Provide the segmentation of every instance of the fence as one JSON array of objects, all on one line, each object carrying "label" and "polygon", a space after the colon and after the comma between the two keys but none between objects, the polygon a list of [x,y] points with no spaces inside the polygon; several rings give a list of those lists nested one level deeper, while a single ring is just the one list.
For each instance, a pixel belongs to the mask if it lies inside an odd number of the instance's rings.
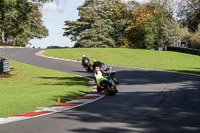
[{"label": "fence", "polygon": [[167,49],[167,51],[175,51],[185,53],[196,55],[199,55],[200,57],[200,49],[194,49],[188,48],[176,47],[168,46]]}]

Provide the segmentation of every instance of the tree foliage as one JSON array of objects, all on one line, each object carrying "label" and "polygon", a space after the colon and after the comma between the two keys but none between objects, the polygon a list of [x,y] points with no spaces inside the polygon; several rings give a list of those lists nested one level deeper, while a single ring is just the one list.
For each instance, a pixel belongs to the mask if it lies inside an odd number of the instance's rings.
[{"label": "tree foliage", "polygon": [[122,2],[119,0],[86,0],[83,5],[78,7],[79,13],[80,18],[78,20],[74,21],[68,21],[70,20],[65,21],[66,28],[63,29],[65,29],[64,36],[68,36],[71,40],[76,42],[75,47],[118,47],[122,44],[121,43],[120,39],[125,35],[125,28],[127,27],[128,15],[128,11],[127,4]]},{"label": "tree foliage", "polygon": [[200,23],[200,0],[183,0],[177,4],[179,4],[179,9],[178,16],[181,20],[183,25],[188,27],[190,32],[196,32],[198,28],[198,26]]},{"label": "tree foliage", "polygon": [[[144,48],[149,49],[158,47],[162,47],[168,44],[169,38],[172,36],[181,36],[183,40],[185,37],[191,43],[191,47],[193,42],[196,45],[198,41],[191,41],[195,39],[192,35],[198,38],[196,33],[189,33],[189,31],[195,32],[199,31],[198,26],[200,18],[200,9],[199,0],[184,0],[180,3],[178,3],[180,7],[179,10],[175,4],[175,0],[150,0],[150,2],[141,5],[137,2],[133,0],[126,3],[124,3],[119,0],[85,0],[85,2],[82,6],[78,7],[79,13],[80,18],[75,21],[65,21],[65,28],[64,36],[70,37],[71,40],[76,42],[74,47],[117,47],[140,48]],[[186,31],[184,25],[186,25],[189,29],[188,33],[187,32],[180,32],[182,31]],[[174,9],[179,11],[177,18]],[[185,35],[180,34],[185,33]],[[179,20],[175,19],[179,18]]]},{"label": "tree foliage", "polygon": [[166,45],[168,42],[169,37],[176,36],[180,36],[180,28],[181,30],[180,22],[177,21],[171,18],[167,19],[166,20],[162,27],[161,28],[162,32],[161,33],[162,39]]},{"label": "tree foliage", "polygon": [[36,38],[40,38],[48,36],[48,30],[43,26],[42,15],[39,9],[41,5],[42,4],[29,2],[28,0],[16,0],[15,3],[11,3],[8,5],[4,4],[3,0],[0,2],[1,10],[0,21],[0,25],[1,39],[3,43],[10,42],[14,45],[23,46],[28,44],[30,39]]},{"label": "tree foliage", "polygon": [[[11,4],[16,4],[16,1],[18,0],[3,0],[1,1],[5,3],[4,4],[8,5]],[[46,2],[51,2],[55,0],[32,0],[34,2],[41,2],[45,3]],[[30,1],[31,1],[31,0],[30,0]]]},{"label": "tree foliage", "polygon": [[132,19],[129,20],[129,26],[126,30],[127,34],[127,38],[129,41],[129,47],[134,48],[144,48],[151,49],[151,48],[163,46],[166,40],[163,35],[162,37],[163,28],[162,28],[166,23],[167,19],[171,19],[173,17],[172,16],[168,7],[168,0],[153,0],[149,3],[146,3],[141,5],[137,8],[132,11]]},{"label": "tree foliage", "polygon": [[[180,2],[173,0],[150,0],[150,2],[142,5],[134,0],[130,1],[126,3],[121,0],[85,0],[84,4],[78,7],[79,14],[79,18],[75,21],[66,20],[64,29],[65,31],[63,35],[70,38],[71,40],[75,42],[75,47],[118,47],[141,48],[151,49],[152,48],[167,45],[169,37],[174,36],[179,36],[183,39],[188,41],[190,47],[199,48],[199,40],[200,8],[200,0],[180,0]],[[47,29],[42,25],[42,21],[41,19],[42,15],[39,11],[40,4],[54,0],[1,0],[0,3],[1,10],[0,11],[0,40],[4,42],[11,41],[13,45],[24,45],[28,44],[29,40],[33,38],[39,38],[46,37],[48,33]],[[175,11],[178,11],[176,16]],[[173,3],[177,2],[177,4]]]},{"label": "tree foliage", "polygon": [[191,47],[196,49],[200,49],[200,24],[199,24],[197,29],[195,33],[190,33],[192,34],[191,39]]}]

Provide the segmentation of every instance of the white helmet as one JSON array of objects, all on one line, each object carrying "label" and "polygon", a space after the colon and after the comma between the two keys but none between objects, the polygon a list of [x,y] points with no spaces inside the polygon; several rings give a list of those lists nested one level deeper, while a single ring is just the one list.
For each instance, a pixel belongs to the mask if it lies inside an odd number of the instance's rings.
[{"label": "white helmet", "polygon": [[83,57],[86,57],[84,54]]},{"label": "white helmet", "polygon": [[93,59],[93,63],[96,62],[96,59]]}]

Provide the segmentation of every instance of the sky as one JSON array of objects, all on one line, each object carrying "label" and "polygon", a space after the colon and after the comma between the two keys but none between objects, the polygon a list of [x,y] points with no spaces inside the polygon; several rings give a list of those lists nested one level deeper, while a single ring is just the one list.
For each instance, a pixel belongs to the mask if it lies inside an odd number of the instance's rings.
[{"label": "sky", "polygon": [[[67,37],[63,37],[64,30],[62,29],[66,27],[64,24],[64,21],[69,20],[74,21],[78,19],[79,18],[78,13],[77,7],[83,4],[85,0],[54,0],[54,2],[44,4],[41,10],[43,15],[42,19],[44,23],[43,23],[49,31],[49,36],[45,38],[41,39],[34,39],[29,42],[33,45],[29,45],[26,47],[45,48],[49,46],[73,47],[75,42],[71,42],[69,38]],[[141,3],[147,2],[150,0],[135,0]],[[125,1],[130,1],[128,0],[122,0]]]}]

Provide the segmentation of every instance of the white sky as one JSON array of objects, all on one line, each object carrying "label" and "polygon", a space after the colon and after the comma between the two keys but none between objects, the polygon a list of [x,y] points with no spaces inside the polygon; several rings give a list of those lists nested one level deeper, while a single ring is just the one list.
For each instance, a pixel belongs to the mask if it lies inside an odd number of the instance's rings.
[{"label": "white sky", "polygon": [[[76,20],[78,17],[78,12],[76,8],[84,3],[85,0],[54,0],[54,2],[44,4],[43,8],[42,9],[43,16],[42,20],[44,21],[44,24],[49,31],[49,36],[45,38],[41,39],[34,39],[29,42],[33,45],[27,47],[33,47],[39,48],[37,47],[45,48],[48,46],[60,46],[64,47],[65,46],[72,47],[74,44],[74,42],[71,42],[69,38],[65,37],[63,37],[64,30],[61,28],[65,28],[64,21],[69,20]],[[147,2],[150,0],[135,0],[141,3]],[[122,0],[125,1],[130,1],[128,0]]]}]

